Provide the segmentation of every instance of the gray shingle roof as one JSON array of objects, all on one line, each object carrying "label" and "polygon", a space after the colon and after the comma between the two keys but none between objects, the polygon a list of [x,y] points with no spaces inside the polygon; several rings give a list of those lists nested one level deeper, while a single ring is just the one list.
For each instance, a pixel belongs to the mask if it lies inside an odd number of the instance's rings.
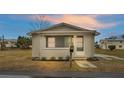
[{"label": "gray shingle roof", "polygon": [[80,31],[87,31],[92,32],[90,31],[97,33],[95,34],[99,34],[99,33],[95,31],[97,30],[91,30],[87,29],[77,26],[66,23],[63,22],[63,23],[56,24],[52,26],[46,28],[40,29],[36,31],[33,31],[26,34],[31,35],[42,31],[46,31],[54,28],[57,27],[65,26],[76,29]]}]

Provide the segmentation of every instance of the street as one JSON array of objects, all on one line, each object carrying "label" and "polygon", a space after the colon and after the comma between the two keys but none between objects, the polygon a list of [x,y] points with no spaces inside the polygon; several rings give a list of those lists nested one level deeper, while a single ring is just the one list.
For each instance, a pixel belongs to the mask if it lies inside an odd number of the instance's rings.
[{"label": "street", "polygon": [[124,73],[110,72],[0,72],[0,78],[122,78],[124,77]]}]

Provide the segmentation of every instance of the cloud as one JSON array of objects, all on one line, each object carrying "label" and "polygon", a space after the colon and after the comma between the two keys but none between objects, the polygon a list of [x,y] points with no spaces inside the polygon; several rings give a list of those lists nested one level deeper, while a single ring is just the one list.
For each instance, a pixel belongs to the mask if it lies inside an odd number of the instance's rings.
[{"label": "cloud", "polygon": [[[58,17],[50,16],[52,15],[47,15],[45,16],[45,20],[56,24],[56,23],[60,23],[63,22],[68,23],[79,26],[84,28],[93,29],[101,29],[110,28],[114,26],[116,26],[120,23],[116,22],[112,22],[108,23],[99,22],[101,21],[97,19],[97,18],[102,15],[78,15],[68,14],[64,14],[66,15],[60,15],[62,16],[58,15]],[[34,19],[33,20],[39,15],[35,15],[33,16],[32,14],[32,18],[30,15],[30,18]],[[103,16],[107,16],[105,15],[103,15]]]}]

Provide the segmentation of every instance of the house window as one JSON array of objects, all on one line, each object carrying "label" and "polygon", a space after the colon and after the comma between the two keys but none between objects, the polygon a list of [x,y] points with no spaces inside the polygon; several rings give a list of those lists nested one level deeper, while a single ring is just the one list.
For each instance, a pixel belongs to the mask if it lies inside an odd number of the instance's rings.
[{"label": "house window", "polygon": [[70,41],[71,37],[63,36],[55,36],[53,37],[50,36],[46,37],[46,47],[49,48],[62,48],[69,47],[69,45],[71,41],[71,39]]},{"label": "house window", "polygon": [[77,47],[77,51],[83,51],[83,37],[77,37],[76,40]]},{"label": "house window", "polygon": [[53,48],[54,46],[55,48],[55,38],[54,37],[51,37],[47,38],[47,47]]},{"label": "house window", "polygon": [[119,45],[119,48],[122,48],[122,45]]}]

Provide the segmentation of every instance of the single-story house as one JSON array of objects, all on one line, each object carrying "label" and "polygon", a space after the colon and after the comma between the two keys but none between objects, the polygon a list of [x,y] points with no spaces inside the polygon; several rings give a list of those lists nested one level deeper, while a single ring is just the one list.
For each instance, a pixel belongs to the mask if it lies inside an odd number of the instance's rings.
[{"label": "single-story house", "polygon": [[70,55],[70,46],[73,45],[74,49],[72,56],[74,58],[72,59],[77,58],[87,58],[94,57],[94,37],[100,34],[94,30],[90,30],[86,29],[73,25],[65,23],[60,23],[55,25],[54,25],[50,27],[44,29],[40,29],[40,30],[28,33],[28,35],[31,35],[32,37],[32,55],[33,59],[37,58],[41,60],[46,59],[54,60],[61,59],[67,59]]},{"label": "single-story house", "polygon": [[124,39],[120,39],[116,38],[118,39],[112,39],[107,38],[100,40],[100,48],[103,49],[109,49],[109,46],[113,45],[114,47],[115,45],[115,49],[124,49]]},{"label": "single-story house", "polygon": [[[5,48],[17,48],[17,40],[15,39],[5,39],[4,42]],[[2,39],[0,42],[0,48],[1,50],[1,46],[3,43]]]}]

